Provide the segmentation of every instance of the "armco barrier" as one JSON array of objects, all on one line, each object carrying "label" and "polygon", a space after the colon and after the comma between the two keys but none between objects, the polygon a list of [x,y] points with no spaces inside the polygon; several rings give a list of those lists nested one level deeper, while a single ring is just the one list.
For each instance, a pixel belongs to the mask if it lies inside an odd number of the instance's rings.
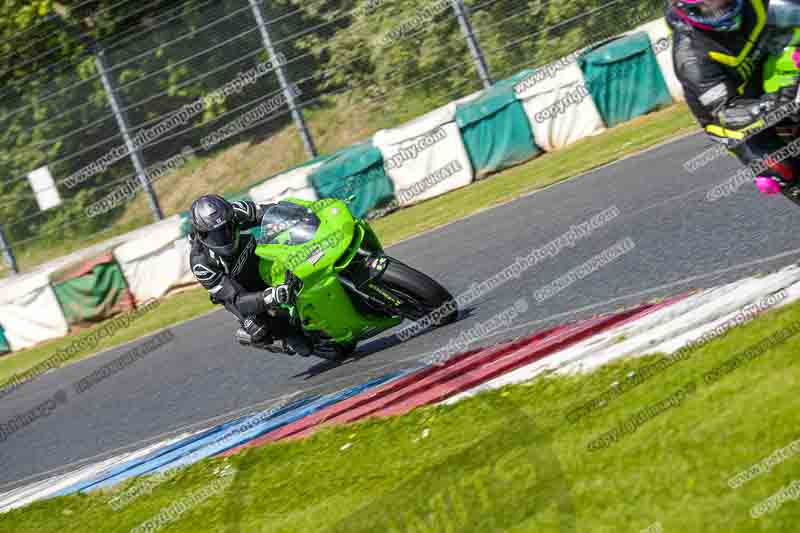
[{"label": "armco barrier", "polygon": [[[469,95],[397,128],[378,132],[373,139],[383,158],[383,171],[391,180],[397,204],[404,207],[471,184],[476,174],[481,176],[538,155],[530,147],[553,151],[604,129],[605,125],[576,61],[577,53],[567,57],[540,68],[522,72],[495,85],[512,84],[518,104],[502,102],[493,95],[494,88]],[[171,288],[195,281],[188,268],[187,216],[182,212],[178,238],[170,243],[163,241],[156,248],[148,239],[158,225],[144,227],[96,246],[92,250],[114,250],[137,301],[165,294]],[[0,300],[0,322],[11,349],[18,350],[67,333],[65,314],[53,305],[52,289],[40,284],[26,292],[33,279],[41,279],[35,274],[0,280],[6,292],[16,295],[16,301]],[[291,195],[313,200],[333,187],[327,182],[321,191],[313,181],[313,173],[331,156],[323,156],[274,176],[248,189],[248,193],[230,199],[251,198],[259,202],[276,201]],[[637,32],[646,31],[663,77],[674,100],[683,100],[683,95],[672,64],[668,29],[662,18],[639,27],[622,40]],[[534,135],[531,140],[522,140],[526,129],[519,123],[521,113],[514,113],[520,103]],[[369,201],[358,200],[365,209],[382,202],[385,191],[376,194],[374,184],[367,184],[372,187]],[[37,270],[39,274],[52,272],[57,267],[52,263]],[[25,311],[34,308],[44,311],[46,324],[40,316]],[[158,280],[150,284],[144,280],[158,272]],[[487,109],[467,109],[476,101]],[[487,125],[494,124],[503,131],[486,131]],[[636,89],[650,90],[637,83]],[[88,254],[79,251],[75,257]]]},{"label": "armco barrier", "polygon": [[605,125],[594,101],[586,85],[583,73],[574,59],[555,73],[553,77],[538,80],[534,83],[520,82],[516,97],[522,101],[531,126],[536,144],[548,152],[563,148],[585,137],[605,129]]},{"label": "armco barrier", "polygon": [[517,165],[534,158],[542,152],[535,143],[532,130],[523,106],[517,97],[514,90],[522,79],[527,78],[531,71],[527,71],[508,80],[499,81],[489,89],[482,92],[479,96],[457,104],[456,119],[467,152],[475,172],[476,180],[493,173]]},{"label": "armco barrier", "polygon": [[669,29],[664,18],[661,18],[642,25],[629,33],[646,32],[650,40],[652,50],[656,57],[662,75],[666,83],[674,102],[680,102],[685,101],[685,95],[682,86],[675,73],[672,52],[672,40]]},{"label": "armco barrier", "polygon": [[69,326],[51,285],[48,275],[45,271],[19,276],[14,284],[7,283],[0,291],[0,325],[4,329],[9,349],[15,351],[31,347],[39,343],[66,335],[69,330]]},{"label": "armco barrier", "polygon": [[254,202],[262,204],[275,203],[287,197],[301,198],[305,200],[314,201],[318,199],[317,193],[310,180],[310,175],[327,160],[327,156],[321,157],[283,172],[265,180],[249,190],[249,195]]},{"label": "armco barrier", "polygon": [[358,217],[365,217],[373,208],[391,201],[395,194],[392,183],[386,174],[382,154],[370,141],[358,144],[339,151],[330,157],[308,177],[320,197],[341,199],[347,202],[354,215]]},{"label": "armco barrier", "polygon": [[178,243],[183,237],[183,220],[178,214],[152,226],[153,231],[147,236],[124,244],[114,249],[114,256],[120,265],[137,303],[164,296],[170,289],[183,283],[189,270],[189,266],[184,254],[188,255],[186,249]]},{"label": "armco barrier", "polygon": [[611,127],[644,114],[666,104],[672,104],[672,99],[660,70],[657,60],[646,32],[637,32],[625,38],[612,41],[583,53],[578,60],[586,81],[586,85],[607,127]]},{"label": "armco barrier", "polygon": [[110,251],[101,255],[83,262],[78,265],[67,267],[50,275],[51,283],[68,324],[72,326],[81,326],[107,319],[118,313],[128,311],[135,307],[135,302],[121,268]]},{"label": "armco barrier", "polygon": [[460,130],[455,121],[457,107],[455,103],[451,103],[403,125],[389,130],[381,130],[374,135],[373,142],[383,155],[384,169],[394,186],[395,196],[400,206],[412,205],[426,199],[435,197],[470,184],[475,176],[462,139]]},{"label": "armco barrier", "polygon": [[11,351],[10,345],[6,339],[4,330],[1,324],[0,326],[0,355],[4,354]]}]

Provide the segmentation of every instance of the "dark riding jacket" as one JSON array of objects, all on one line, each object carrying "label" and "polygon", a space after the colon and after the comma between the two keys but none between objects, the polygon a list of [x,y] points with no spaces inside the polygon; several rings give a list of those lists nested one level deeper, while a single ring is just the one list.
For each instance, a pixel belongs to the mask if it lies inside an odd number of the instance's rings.
[{"label": "dark riding jacket", "polygon": [[[728,32],[701,31],[691,26],[670,10],[667,14],[666,20],[673,33],[673,57],[676,74],[683,87],[688,105],[699,122],[714,139],[727,145],[746,140],[748,136],[765,128],[764,116],[794,99],[785,93],[765,94],[763,90],[763,66],[768,55],[783,48],[791,37],[791,28],[800,22],[800,2],[785,0],[745,0],[742,26],[738,31]],[[748,159],[744,149],[735,153],[741,158]],[[753,139],[757,146],[759,139]]]}]

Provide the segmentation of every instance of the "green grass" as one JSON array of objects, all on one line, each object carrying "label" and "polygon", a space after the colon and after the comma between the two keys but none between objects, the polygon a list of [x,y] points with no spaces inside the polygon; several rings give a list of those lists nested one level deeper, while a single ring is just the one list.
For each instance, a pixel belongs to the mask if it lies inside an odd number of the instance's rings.
[{"label": "green grass", "polygon": [[[477,212],[515,199],[531,191],[550,185],[659,143],[672,137],[695,130],[697,126],[686,105],[678,104],[616,127],[600,135],[584,139],[560,151],[543,155],[527,163],[500,173],[461,189],[371,222],[383,243],[387,246],[425,231],[468,216]],[[175,323],[196,317],[212,309],[203,290],[195,290],[176,295],[168,299],[153,316],[137,322],[136,327],[117,335],[81,358]],[[12,373],[31,368],[54,353],[57,348],[73,343],[74,337],[66,337],[31,349],[0,358],[0,385]]]},{"label": "green grass", "polygon": [[[205,460],[188,468],[116,513],[109,507],[111,493],[71,496],[40,502],[0,517],[0,532],[43,532],[127,531],[209,483],[222,468],[236,469],[236,476],[228,487],[162,530],[170,532],[227,532],[390,531],[393,523],[408,531],[514,531],[561,532],[561,522],[573,516],[578,530],[598,533],[636,532],[658,521],[665,531],[794,532],[800,519],[800,501],[787,501],[775,512],[756,520],[748,516],[751,508],[793,481],[800,464],[800,456],[790,458],[769,472],[735,490],[726,485],[728,479],[799,438],[795,415],[800,406],[798,362],[800,335],[771,349],[712,385],[704,384],[702,375],[745,348],[800,320],[800,304],[793,304],[731,331],[701,348],[688,360],[680,362],[575,424],[565,422],[565,413],[574,402],[591,398],[627,373],[653,361],[654,357],[616,362],[587,375],[541,379],[481,394],[454,405],[417,409],[405,416],[328,429],[302,441],[269,445],[230,458]],[[647,406],[661,401],[689,382],[695,382],[698,390],[677,406],[656,416],[606,450],[588,452],[587,443]]]}]

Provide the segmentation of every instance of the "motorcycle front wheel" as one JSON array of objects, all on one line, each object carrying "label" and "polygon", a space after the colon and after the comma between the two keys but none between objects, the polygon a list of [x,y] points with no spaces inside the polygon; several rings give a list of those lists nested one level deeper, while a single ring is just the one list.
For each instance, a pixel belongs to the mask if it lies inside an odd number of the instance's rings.
[{"label": "motorcycle front wheel", "polygon": [[457,318],[459,312],[454,298],[444,287],[427,275],[393,258],[389,258],[388,265],[380,279],[380,285],[397,297],[403,303],[395,306],[399,314],[405,318],[416,321],[430,315],[432,326],[443,326],[454,322]]}]

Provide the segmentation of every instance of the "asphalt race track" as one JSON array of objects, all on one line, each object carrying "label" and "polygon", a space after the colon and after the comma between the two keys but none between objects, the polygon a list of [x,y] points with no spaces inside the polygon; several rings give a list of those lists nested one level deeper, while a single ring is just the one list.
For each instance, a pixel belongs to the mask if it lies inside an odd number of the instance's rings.
[{"label": "asphalt race track", "polygon": [[[572,248],[567,248],[470,305],[459,322],[442,329],[426,332],[402,344],[391,333],[361,345],[356,358],[336,367],[318,358],[292,358],[240,347],[232,338],[237,323],[223,310],[172,328],[176,340],[78,396],[72,395],[47,417],[41,418],[0,442],[0,491],[55,473],[66,465],[93,461],[161,439],[179,430],[204,427],[268,405],[281,396],[331,392],[399,368],[410,367],[466,329],[509,308],[519,297],[527,297],[529,309],[504,330],[475,344],[489,344],[561,323],[695,288],[708,287],[784,266],[800,258],[800,233],[792,228],[800,221],[800,210],[783,197],[762,198],[750,183],[735,194],[712,203],[706,201],[706,191],[731,176],[740,167],[732,158],[723,157],[692,175],[681,164],[711,144],[699,134],[664,145],[392,247],[388,253],[435,277],[455,294],[496,274],[520,256],[545,244],[604,210],[616,205],[621,214]],[[129,345],[57,371],[51,372],[0,400],[0,423],[33,408],[61,389],[71,392],[71,384],[123,353]],[[635,242],[634,249],[540,304],[533,293],[628,236]]]}]

